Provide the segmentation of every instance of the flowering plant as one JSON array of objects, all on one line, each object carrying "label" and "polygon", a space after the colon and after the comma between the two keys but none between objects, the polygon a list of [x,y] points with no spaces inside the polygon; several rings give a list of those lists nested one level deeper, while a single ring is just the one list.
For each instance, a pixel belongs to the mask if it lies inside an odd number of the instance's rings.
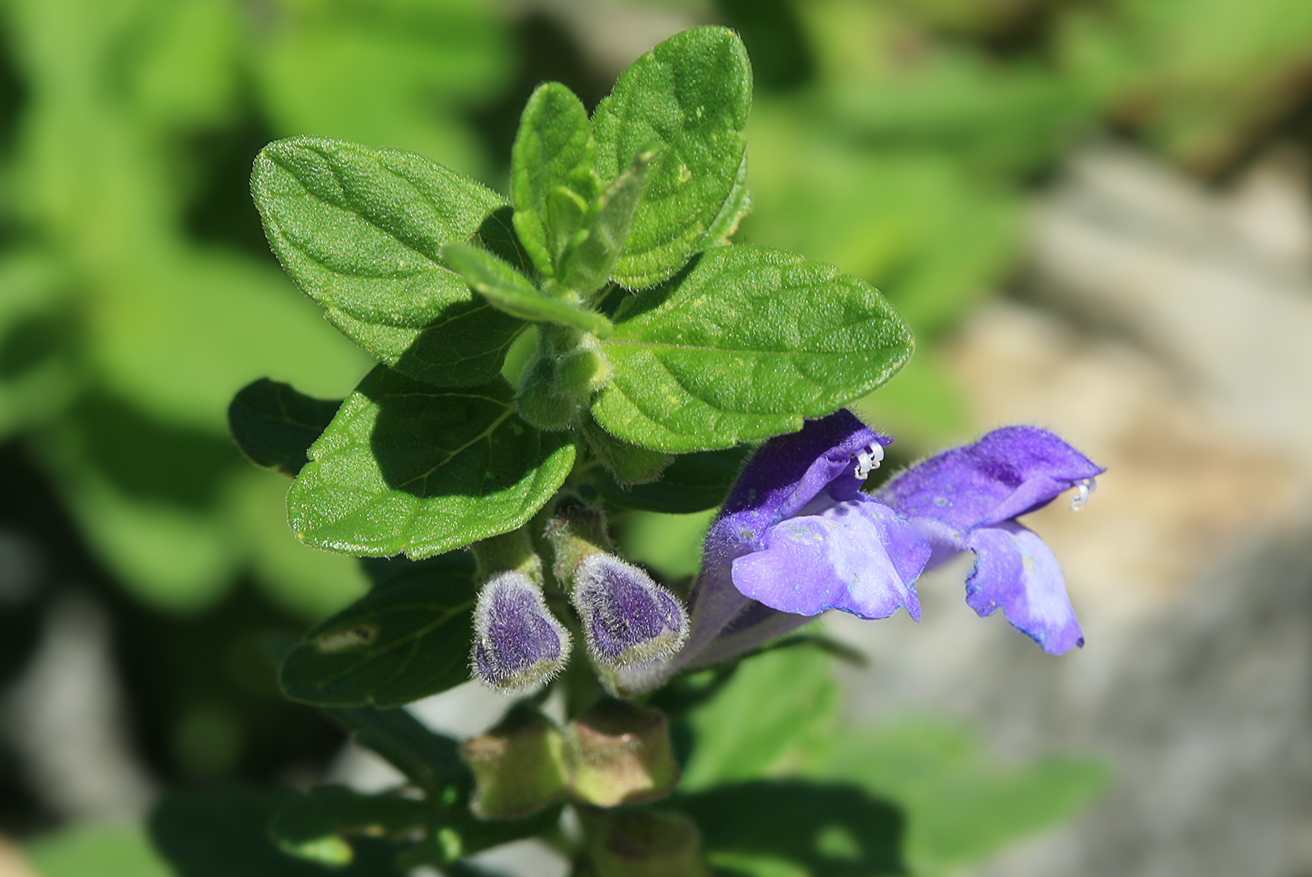
[{"label": "flowering plant", "polygon": [[[1047,431],[1007,428],[908,468],[873,495],[861,489],[889,442],[842,407],[890,379],[912,354],[912,334],[885,298],[863,281],[792,253],[729,242],[747,206],[745,135],[752,71],[735,33],[708,26],[674,36],[634,63],[591,115],[563,84],[545,83],[528,100],[513,147],[509,200],[419,155],[312,137],[270,143],[256,160],[252,188],[271,245],[286,270],[336,327],[380,360],[345,401],[326,404],[266,379],[246,387],[232,404],[232,432],[251,459],[293,475],[287,514],[297,539],[319,548],[373,559],[374,590],[287,648],[279,678],[288,697],[323,708],[401,770],[415,791],[377,796],[319,789],[274,813],[271,832],[289,856],[346,866],[382,837],[397,869],[429,864],[465,874],[468,855],[518,837],[554,837],[584,874],[705,874],[698,800],[674,795],[685,759],[670,728],[696,699],[693,670],[732,671],[733,663],[832,607],[870,619],[920,611],[915,584],[923,570],[960,551],[976,555],[966,597],[980,615],[997,610],[1054,654],[1083,642],[1054,559],[1044,544],[1015,520],[1072,487],[1087,492],[1100,469]],[[659,582],[616,549],[606,515],[615,510],[692,511],[720,506],[695,583]],[[460,745],[421,728],[401,707],[472,677],[517,700],[490,732]],[[564,802],[576,813],[582,834],[562,838],[556,825]],[[562,693],[563,719],[543,710],[554,691]]]}]

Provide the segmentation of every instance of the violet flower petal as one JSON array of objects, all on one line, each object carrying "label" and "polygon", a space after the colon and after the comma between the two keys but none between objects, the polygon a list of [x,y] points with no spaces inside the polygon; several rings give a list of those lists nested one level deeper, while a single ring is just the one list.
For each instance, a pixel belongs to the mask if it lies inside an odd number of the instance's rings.
[{"label": "violet flower petal", "polygon": [[978,528],[967,537],[966,547],[976,554],[976,565],[967,580],[967,604],[981,616],[986,616],[1001,608],[1011,624],[1030,636],[1050,654],[1060,654],[1084,644],[1083,636],[1065,588],[1064,580],[1055,556],[1035,533],[1014,522],[1005,522],[993,527]]},{"label": "violet flower petal", "polygon": [[770,528],[764,537],[764,549],[735,559],[731,573],[738,591],[776,610],[812,617],[828,609],[840,609],[868,619],[889,617],[902,606],[917,620],[921,611],[913,584],[931,553],[928,545],[910,524],[887,507],[871,500],[857,499],[835,505],[820,513],[789,518]]},{"label": "violet flower petal", "polygon": [[1105,471],[1050,432],[1035,427],[1019,426],[995,430],[973,444],[953,449],[918,464],[895,477],[877,494],[877,498],[905,516],[932,518],[962,532],[976,526],[988,526],[1012,519],[1051,502],[1057,495]]}]

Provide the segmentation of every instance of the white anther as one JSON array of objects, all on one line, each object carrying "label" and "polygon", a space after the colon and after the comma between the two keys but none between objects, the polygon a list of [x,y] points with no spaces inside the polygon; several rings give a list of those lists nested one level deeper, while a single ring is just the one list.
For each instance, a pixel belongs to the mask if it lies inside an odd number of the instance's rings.
[{"label": "white anther", "polygon": [[1077,493],[1071,500],[1070,505],[1070,509],[1077,512],[1083,509],[1087,504],[1091,495],[1096,489],[1096,482],[1092,479],[1085,479],[1076,486]]},{"label": "white anther", "polygon": [[865,448],[853,456],[857,462],[853,473],[860,480],[865,480],[871,471],[879,467],[884,456],[883,447],[877,444]]}]

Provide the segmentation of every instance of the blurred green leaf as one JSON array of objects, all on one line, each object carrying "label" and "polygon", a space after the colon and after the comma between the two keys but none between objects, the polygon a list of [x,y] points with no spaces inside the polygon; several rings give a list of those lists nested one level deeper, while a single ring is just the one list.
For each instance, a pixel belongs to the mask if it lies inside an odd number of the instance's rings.
[{"label": "blurred green leaf", "polygon": [[668,580],[676,580],[694,575],[699,570],[703,540],[714,516],[714,510],[708,509],[701,512],[685,514],[665,514],[653,512],[637,511],[625,515],[619,539],[624,555],[630,559],[648,566]]},{"label": "blurred green leaf", "polygon": [[307,452],[310,446],[328,426],[341,404],[341,400],[320,400],[301,394],[288,384],[262,378],[243,388],[234,398],[228,409],[229,426],[237,445],[250,460],[258,465],[295,477],[308,461]]},{"label": "blurred green leaf", "polygon": [[174,877],[174,873],[153,849],[142,827],[138,825],[84,825],[39,836],[29,844],[25,851],[37,873],[43,877],[87,877],[94,874],[98,877]]},{"label": "blurred green leaf", "polygon": [[791,648],[761,653],[737,664],[729,681],[711,699],[688,715],[694,738],[694,749],[685,770],[681,790],[701,790],[713,785],[753,779],[800,766],[800,753],[814,743],[813,737],[830,731],[837,714],[840,693],[830,671],[831,658],[818,650]]},{"label": "blurred green leaf", "polygon": [[409,379],[379,365],[360,384],[310,451],[311,463],[300,472],[288,497],[289,522],[299,539],[321,548],[362,555],[387,556],[403,552],[416,559],[437,554],[519,527],[549,500],[571,470],[575,452],[567,433],[540,433],[524,424],[514,412],[512,389],[500,378],[481,387],[445,390]]},{"label": "blurred green leaf", "polygon": [[356,846],[356,854],[351,864],[328,871],[321,866],[282,852],[268,834],[269,819],[293,793],[233,785],[203,792],[167,792],[153,808],[149,818],[150,833],[156,847],[180,877],[322,877],[327,873],[348,877],[375,877],[393,873],[390,862],[396,847],[379,840],[361,839]]},{"label": "blurred green leaf", "polygon": [[673,282],[630,299],[616,315],[616,334],[601,343],[614,369],[613,381],[597,395],[591,412],[608,432],[634,444],[674,453],[720,448],[800,429],[804,418],[824,415],[882,384],[909,358],[914,341],[898,315],[872,287],[825,264],[810,262],[789,253],[744,245],[708,251]]},{"label": "blurred green leaf", "polygon": [[226,121],[236,111],[242,22],[239,8],[222,0],[157,0],[137,4],[144,8],[133,42],[133,62],[128,72],[130,90],[136,110],[161,128],[174,130],[200,126],[212,126]]},{"label": "blurred green leaf", "polygon": [[289,798],[274,812],[269,828],[270,835],[284,849],[301,857],[333,865],[348,864],[353,858],[353,849],[343,836],[367,834],[401,841],[411,834],[426,829],[433,818],[432,807],[422,801],[393,794],[366,794],[338,785],[315,787],[307,793]]},{"label": "blurred green leaf", "polygon": [[1196,170],[1213,173],[1241,156],[1257,136],[1267,133],[1273,123],[1296,108],[1306,95],[1306,88],[1296,85],[1312,60],[1312,6],[1300,0],[1261,0],[1243,7],[1220,0],[1111,0],[1096,7],[1078,7],[1063,19],[1056,43],[1063,67],[1081,88],[1122,123],[1141,130],[1148,141],[1174,159]]},{"label": "blurred green leaf", "polygon": [[232,519],[230,526],[236,530],[250,554],[249,560],[256,584],[271,602],[309,623],[318,622],[363,596],[369,589],[368,578],[355,559],[309,547],[296,539],[287,524],[285,505],[288,481],[272,472],[250,469],[237,474],[226,498]]},{"label": "blurred green leaf", "polygon": [[62,266],[45,254],[32,251],[10,250],[0,256],[0,328],[0,438],[56,417],[70,404],[83,381],[82,366],[76,347],[76,331],[68,311],[72,292]]},{"label": "blurred green leaf", "polygon": [[750,448],[736,447],[715,451],[696,452],[677,456],[654,483],[622,486],[606,471],[597,472],[592,479],[593,485],[607,501],[619,507],[670,514],[687,514],[713,508],[721,505],[750,453]]},{"label": "blurred green leaf", "polygon": [[851,729],[837,735],[816,775],[838,781],[857,783],[873,793],[899,804],[907,814],[907,857],[915,865],[933,872],[977,861],[1014,840],[1068,820],[1108,786],[1107,767],[1091,758],[1049,757],[1021,766],[998,766],[987,758],[969,733],[942,723],[919,721],[871,729]]},{"label": "blurred green leaf", "polygon": [[729,29],[709,26],[687,30],[659,44],[627,69],[593,115],[593,133],[597,146],[597,170],[603,180],[616,180],[641,152],[658,149],[647,172],[646,188],[612,276],[626,287],[649,287],[675,274],[693,254],[722,241],[735,227],[747,203],[741,177],[745,156],[744,130],[751,103],[751,67],[740,39]]},{"label": "blurred green leaf", "polygon": [[279,134],[328,136],[403,149],[442,160],[446,165],[481,176],[487,169],[486,151],[466,119],[467,110],[496,96],[509,82],[514,68],[507,30],[490,8],[477,0],[322,0],[278,0],[269,4],[255,36],[252,58],[256,95]]},{"label": "blurred green leaf", "polygon": [[472,570],[462,565],[421,566],[362,597],[359,601],[311,630],[285,658],[278,677],[285,693],[296,701],[331,707],[371,705],[382,708],[399,706],[445,690],[469,680],[469,655],[472,633],[472,609],[475,597]]},{"label": "blurred green leaf", "polygon": [[610,321],[603,315],[568,300],[548,297],[541,292],[526,278],[502,260],[480,248],[463,244],[445,244],[441,250],[442,258],[473,289],[499,310],[519,319],[535,322],[547,322],[574,327],[606,337],[612,330]]},{"label": "blurred green leaf", "polygon": [[722,785],[676,798],[675,805],[697,822],[708,863],[728,873],[770,877],[868,877],[907,874],[902,857],[904,818],[898,807],[848,783],[825,783],[796,779],[753,781]]},{"label": "blurred green leaf", "polygon": [[228,590],[245,554],[228,523],[221,505],[236,455],[230,444],[202,432],[182,430],[154,419],[116,399],[94,396],[83,401],[70,416],[47,429],[30,447],[53,474],[58,491],[96,554],[136,597],[157,608],[178,612],[197,612],[211,605]]},{"label": "blurred green leaf", "polygon": [[523,112],[511,155],[511,197],[515,207],[514,225],[524,246],[532,255],[539,272],[555,275],[558,261],[577,226],[572,223],[548,222],[547,202],[550,195],[557,187],[564,187],[586,204],[595,198],[600,185],[595,168],[595,150],[587,111],[580,100],[563,84],[553,82],[540,85],[531,96]]},{"label": "blurred green leaf", "polygon": [[312,395],[341,396],[367,367],[370,359],[323,323],[317,308],[298,294],[276,269],[235,253],[218,250],[187,250],[157,254],[155,259],[115,278],[91,311],[91,354],[101,384],[161,420],[227,437],[226,408],[239,388],[263,376],[276,375]]},{"label": "blurred green leaf", "polygon": [[503,200],[477,183],[417,155],[334,140],[299,138],[271,143],[257,157],[251,187],[272,247],[286,269],[305,293],[325,307],[329,319],[358,344],[409,376],[452,387],[482,384],[498,373],[507,348],[523,324],[476,298],[461,277],[443,265],[439,250],[444,243],[463,243],[473,238]]}]

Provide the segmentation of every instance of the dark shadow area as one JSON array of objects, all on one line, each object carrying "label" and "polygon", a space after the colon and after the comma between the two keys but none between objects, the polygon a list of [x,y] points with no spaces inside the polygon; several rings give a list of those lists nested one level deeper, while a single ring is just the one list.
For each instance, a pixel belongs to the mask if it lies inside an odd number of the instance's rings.
[{"label": "dark shadow area", "polygon": [[194,178],[200,184],[183,217],[183,224],[188,234],[199,242],[231,246],[258,257],[272,259],[259,216],[250,196],[250,177],[253,163],[258,152],[274,138],[272,132],[254,116],[245,115],[237,125],[196,135],[188,140],[187,151],[194,164]]},{"label": "dark shadow area", "polygon": [[6,155],[12,149],[22,108],[27,96],[25,87],[19,71],[14,67],[14,59],[11,52],[2,50],[6,41],[12,37],[4,32],[0,23],[0,155]]},{"label": "dark shadow area", "polygon": [[344,736],[315,711],[287,700],[281,692],[265,640],[274,631],[293,637],[304,624],[273,607],[248,584],[241,585],[219,605],[202,615],[186,618],[152,611],[124,596],[115,600],[115,653],[123,674],[138,746],[154,770],[171,778],[170,784],[212,781],[234,776],[261,782],[279,781],[290,774],[315,778],[340,747]]},{"label": "dark shadow area", "polygon": [[152,810],[147,823],[153,844],[181,877],[322,877],[327,873],[347,877],[367,877],[394,873],[391,863],[397,845],[372,838],[351,838],[355,857],[349,865],[330,868],[283,853],[269,836],[268,825],[275,811],[293,795],[288,791],[255,789],[236,783],[204,792],[175,792],[164,795]]},{"label": "dark shadow area", "polygon": [[790,0],[716,0],[715,5],[724,23],[739,33],[751,59],[755,86],[765,90],[783,91],[803,86],[814,78],[816,66],[812,51],[805,38],[805,30]]},{"label": "dark shadow area", "polygon": [[671,802],[695,821],[701,831],[703,847],[709,854],[732,853],[785,859],[797,864],[813,877],[866,877],[907,873],[902,854],[905,818],[901,811],[887,802],[872,797],[857,786],[787,779],[753,781],[678,797]]},{"label": "dark shadow area", "polygon": [[308,461],[308,450],[328,426],[340,407],[342,400],[322,400],[302,394],[289,384],[262,378],[242,388],[229,405],[228,414],[229,429],[239,448],[254,463],[295,477]]},{"label": "dark shadow area", "polygon": [[74,414],[83,436],[93,437],[85,449],[88,459],[124,493],[199,508],[212,508],[218,500],[218,491],[239,455],[231,442],[200,431],[192,431],[159,421],[128,403],[106,394],[93,394],[80,403]]},{"label": "dark shadow area", "polygon": [[583,61],[584,54],[567,30],[550,16],[540,12],[532,12],[515,23],[514,41],[520,64],[514,81],[496,102],[471,114],[470,120],[482,137],[485,153],[496,167],[509,168],[511,150],[522,110],[529,97],[539,84],[548,81],[559,81],[575,92],[590,111],[609,91],[612,84],[591,71]]}]

